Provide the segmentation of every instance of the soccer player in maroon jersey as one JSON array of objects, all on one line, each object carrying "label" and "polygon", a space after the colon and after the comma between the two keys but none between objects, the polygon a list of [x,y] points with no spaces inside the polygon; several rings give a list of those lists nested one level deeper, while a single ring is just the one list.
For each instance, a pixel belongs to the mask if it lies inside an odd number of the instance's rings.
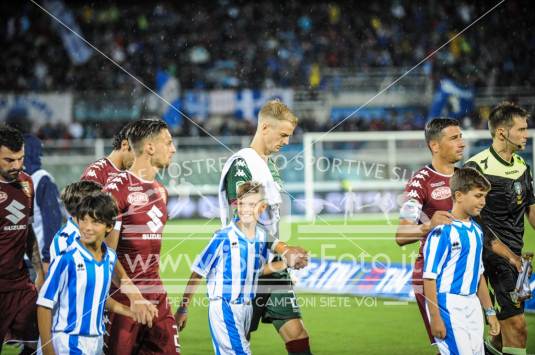
[{"label": "soccer player in maroon jersey", "polygon": [[432,154],[431,164],[425,166],[416,172],[407,183],[404,194],[404,202],[400,211],[400,219],[395,241],[402,246],[420,241],[420,247],[413,271],[412,280],[416,300],[426,328],[431,344],[434,344],[434,339],[431,333],[429,321],[426,313],[425,300],[423,293],[423,247],[428,233],[436,226],[442,224],[450,224],[453,217],[450,212],[452,205],[452,201],[449,181],[454,172],[454,165],[462,159],[465,146],[459,122],[455,119],[445,118],[436,118],[427,123],[425,130],[425,137],[426,143]]},{"label": "soccer player in maroon jersey", "polygon": [[134,159],[134,155],[128,141],[128,130],[132,123],[132,121],[121,128],[115,135],[113,139],[113,151],[106,157],[104,157],[88,165],[84,170],[80,179],[97,182],[104,187],[110,177],[114,176],[121,171],[128,169],[132,164]]},{"label": "soccer player in maroon jersey", "polygon": [[[23,136],[18,130],[4,125],[0,125],[0,316],[0,353],[5,336],[9,332],[12,339],[25,341],[25,346],[22,354],[29,354],[35,351],[36,343],[38,336],[36,320],[36,303],[38,289],[42,286],[44,278],[38,245],[31,225],[33,214],[33,189],[31,177],[23,172],[24,144]],[[31,255],[31,260],[37,274],[35,285],[31,281],[24,263],[24,253]]]},{"label": "soccer player in maroon jersey", "polygon": [[[163,229],[167,219],[167,190],[155,179],[158,171],[168,166],[173,155],[176,151],[166,123],[158,119],[142,119],[134,122],[129,130],[129,141],[135,156],[133,164],[129,170],[121,172],[109,180],[104,190],[112,194],[117,202],[119,208],[121,227],[120,232],[114,231],[106,238],[109,246],[116,249],[119,260],[126,269],[128,275],[140,290],[145,298],[157,304],[158,315],[151,328],[137,324],[129,318],[114,314],[110,316],[111,323],[108,328],[109,335],[105,340],[108,354],[152,354],[156,353],[175,354],[180,353],[177,328],[159,273],[159,261]],[[128,300],[112,288],[110,295],[119,302],[128,305]]]},{"label": "soccer player in maroon jersey", "polygon": [[[450,224],[453,217],[450,212],[453,204],[449,185],[449,181],[455,170],[455,164],[462,159],[465,146],[459,122],[449,118],[436,118],[427,123],[425,130],[426,143],[432,154],[431,164],[424,167],[416,172],[407,183],[404,194],[404,202],[400,211],[400,220],[396,235],[396,242],[402,246],[420,241],[419,253],[414,266],[412,279],[416,300],[426,328],[431,344],[435,344],[431,332],[425,306],[425,297],[423,293],[423,249],[428,233],[436,226],[442,224]],[[487,247],[491,248],[493,252],[503,256],[513,265],[520,269],[521,260],[498,240],[493,240]]]}]

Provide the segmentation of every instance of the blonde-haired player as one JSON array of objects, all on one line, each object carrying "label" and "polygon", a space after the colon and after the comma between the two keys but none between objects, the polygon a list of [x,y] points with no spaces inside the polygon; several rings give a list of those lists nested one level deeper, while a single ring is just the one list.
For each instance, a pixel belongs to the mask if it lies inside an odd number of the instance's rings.
[{"label": "blonde-haired player", "polygon": [[[298,247],[291,247],[278,240],[279,234],[279,228],[282,182],[280,175],[271,155],[278,152],[282,147],[288,144],[298,122],[297,118],[285,104],[278,100],[270,100],[260,109],[257,129],[250,147],[242,149],[230,157],[225,164],[220,181],[219,198],[222,225],[228,225],[232,219],[236,218],[236,203],[238,187],[245,182],[253,180],[261,183],[264,187],[268,206],[260,222],[273,238],[270,244],[271,251],[278,254],[274,261],[284,259],[291,268],[300,268],[305,266],[308,261],[306,251]],[[253,318],[250,331],[256,330],[261,318],[264,323],[272,323],[282,338],[289,354],[310,354],[309,337],[302,320],[289,273],[285,271],[262,277],[259,282],[259,290],[254,303]]]}]

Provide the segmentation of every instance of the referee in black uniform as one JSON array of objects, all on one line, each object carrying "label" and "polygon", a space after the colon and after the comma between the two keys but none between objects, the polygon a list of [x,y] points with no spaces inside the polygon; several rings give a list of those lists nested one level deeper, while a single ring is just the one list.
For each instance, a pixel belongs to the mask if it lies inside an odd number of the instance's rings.
[{"label": "referee in black uniform", "polygon": [[491,183],[492,187],[486,199],[486,205],[481,214],[481,221],[485,237],[485,250],[483,256],[485,274],[490,284],[490,289],[494,296],[497,315],[501,326],[501,334],[486,342],[488,351],[501,350],[503,354],[526,354],[527,327],[524,315],[524,302],[517,302],[511,296],[519,274],[523,244],[524,226],[524,216],[527,216],[531,226],[535,228],[535,200],[532,175],[530,167],[516,152],[525,149],[528,136],[527,128],[528,112],[512,103],[505,102],[500,104],[491,111],[489,118],[489,128],[493,141],[491,146],[469,159],[465,165],[478,169]]}]

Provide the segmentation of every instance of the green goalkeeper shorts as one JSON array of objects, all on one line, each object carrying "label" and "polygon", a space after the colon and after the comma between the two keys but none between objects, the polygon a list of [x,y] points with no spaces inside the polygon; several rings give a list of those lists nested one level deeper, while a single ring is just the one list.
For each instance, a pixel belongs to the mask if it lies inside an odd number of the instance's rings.
[{"label": "green goalkeeper shorts", "polygon": [[250,332],[257,330],[260,320],[264,323],[273,323],[278,328],[284,324],[284,322],[278,322],[292,319],[301,318],[301,314],[295,293],[291,284],[284,285],[278,285],[270,287],[271,293],[267,294],[258,294],[255,299],[253,305],[253,315],[250,328]]}]

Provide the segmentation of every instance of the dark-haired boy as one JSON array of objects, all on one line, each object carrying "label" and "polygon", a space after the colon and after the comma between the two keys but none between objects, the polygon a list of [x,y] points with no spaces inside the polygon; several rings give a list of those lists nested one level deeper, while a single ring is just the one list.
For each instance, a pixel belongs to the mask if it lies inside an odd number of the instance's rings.
[{"label": "dark-haired boy", "polygon": [[482,258],[483,244],[483,233],[481,228],[472,218],[478,216],[485,205],[485,198],[491,186],[487,179],[476,170],[471,168],[463,168],[455,171],[450,183],[450,187],[453,199],[452,220],[451,224],[437,226],[429,233],[424,250],[424,293],[430,321],[431,331],[436,341],[441,354],[471,354],[484,355],[483,335],[484,325],[481,307],[483,307],[490,327],[489,333],[494,336],[499,334],[500,326],[487,289]]},{"label": "dark-haired boy", "polygon": [[106,329],[103,320],[104,306],[113,312],[134,318],[132,311],[127,307],[107,297],[112,279],[119,276],[115,273],[117,257],[114,251],[106,246],[104,239],[107,233],[111,231],[118,213],[117,208],[112,198],[104,193],[86,196],[77,207],[76,216],[80,230],[80,238],[74,241],[70,248],[54,259],[38,299],[38,320],[42,353],[49,354],[79,353],[84,354],[100,354],[103,350],[103,335]]}]

